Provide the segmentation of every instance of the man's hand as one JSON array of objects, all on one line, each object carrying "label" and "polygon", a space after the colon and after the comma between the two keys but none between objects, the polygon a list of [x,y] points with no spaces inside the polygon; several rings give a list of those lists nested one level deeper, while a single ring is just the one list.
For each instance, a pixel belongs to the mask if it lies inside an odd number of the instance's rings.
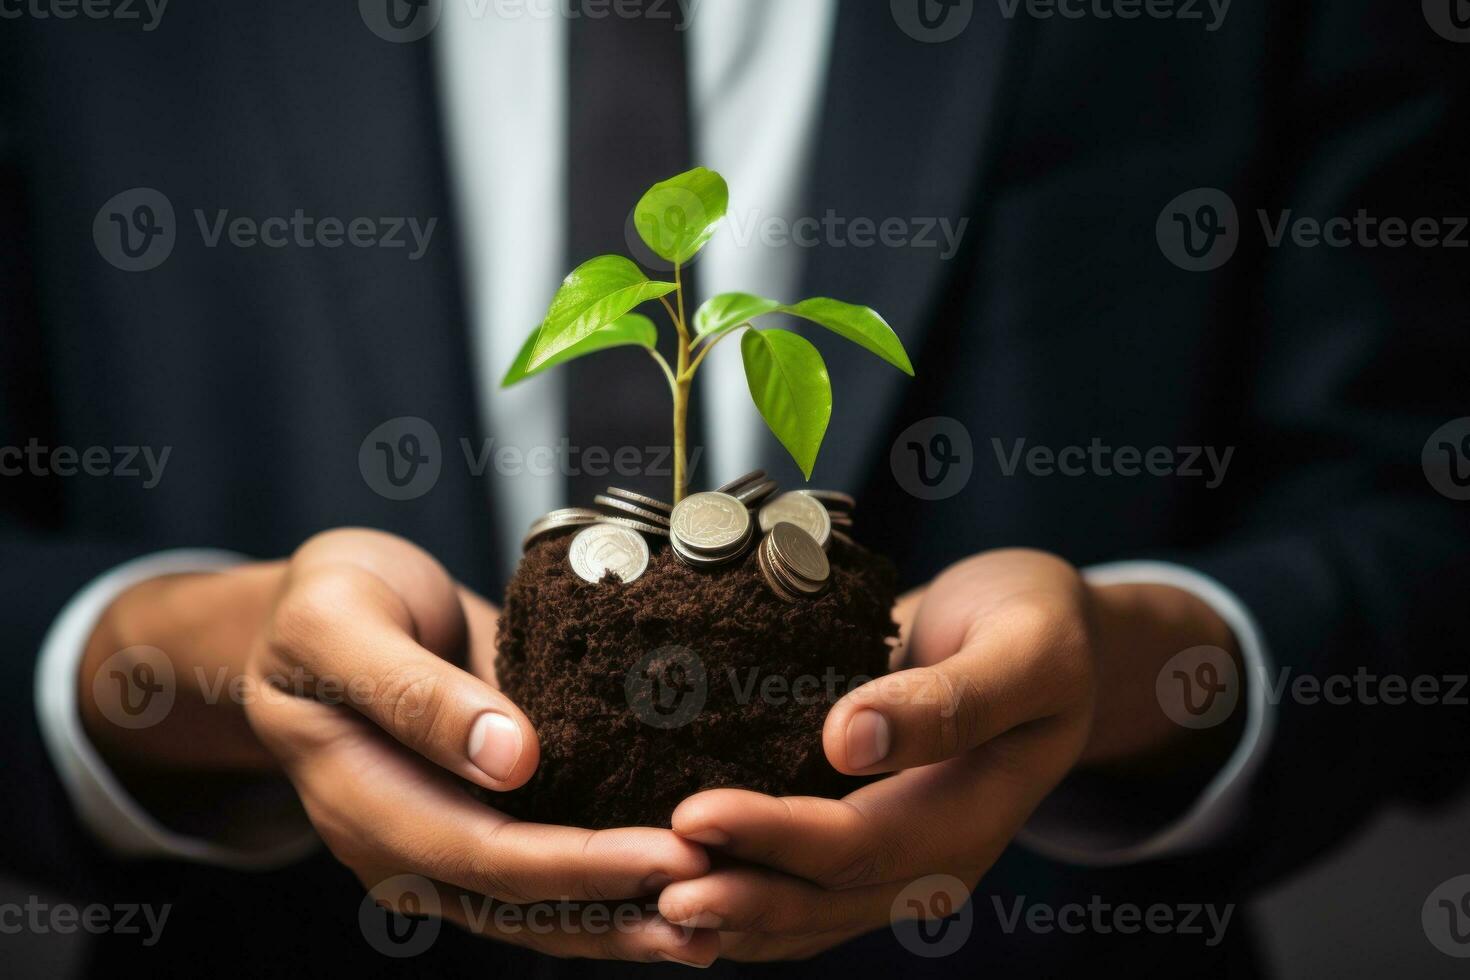
[{"label": "man's hand", "polygon": [[[714,933],[676,928],[654,914],[623,928],[504,928],[484,904],[633,899],[708,870],[704,849],[664,829],[636,828],[595,831],[520,822],[469,797],[459,779],[499,792],[521,786],[537,768],[540,746],[530,721],[493,684],[494,608],[455,583],[438,563],[410,543],[375,531],[343,530],[320,535],[304,544],[287,563],[153,583],[121,598],[92,639],[82,676],[84,721],[103,752],[129,770],[185,769],[208,764],[211,756],[189,750],[190,738],[222,730],[236,733],[226,744],[214,737],[219,768],[277,767],[292,783],[313,825],[334,855],[352,870],[383,905],[411,912],[412,896],[382,891],[399,875],[418,875],[435,883],[443,916],[488,935],[557,955],[708,963],[718,946]],[[111,726],[89,697],[98,663],[114,650],[142,643],[161,648],[173,659],[180,686],[188,686],[195,665],[239,674],[220,690],[245,692],[238,703],[212,704],[196,690],[183,692],[179,710],[155,730],[133,733]]]},{"label": "man's hand", "polygon": [[901,653],[909,667],[866,684],[835,704],[822,732],[827,758],[838,770],[852,774],[895,773],[840,799],[780,798],[734,789],[701,792],[682,803],[672,818],[675,831],[737,860],[700,878],[672,883],[660,895],[659,909],[672,922],[722,930],[722,955],[744,960],[803,957],[889,923],[894,899],[913,880],[929,874],[952,874],[972,889],[1045,797],[1078,762],[1114,767],[1166,758],[1218,766],[1210,738],[1170,725],[1158,712],[1137,711],[1141,690],[1151,699],[1158,667],[1177,651],[1203,643],[1233,647],[1228,628],[1201,602],[1177,590],[1154,586],[1090,589],[1071,565],[1039,552],[1013,550],[988,553],[955,565],[920,592],[904,597],[895,610],[906,646]]}]

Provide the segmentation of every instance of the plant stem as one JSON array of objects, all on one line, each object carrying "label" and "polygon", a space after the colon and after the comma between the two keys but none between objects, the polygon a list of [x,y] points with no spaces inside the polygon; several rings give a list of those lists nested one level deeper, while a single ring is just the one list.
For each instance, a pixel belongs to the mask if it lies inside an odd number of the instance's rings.
[{"label": "plant stem", "polygon": [[675,505],[683,499],[687,483],[686,465],[688,405],[693,373],[690,369],[690,340],[684,317],[685,309],[684,294],[680,266],[675,262],[674,273],[676,289],[677,313],[674,317],[678,338],[677,368],[673,380],[673,440],[674,476],[673,501]]}]

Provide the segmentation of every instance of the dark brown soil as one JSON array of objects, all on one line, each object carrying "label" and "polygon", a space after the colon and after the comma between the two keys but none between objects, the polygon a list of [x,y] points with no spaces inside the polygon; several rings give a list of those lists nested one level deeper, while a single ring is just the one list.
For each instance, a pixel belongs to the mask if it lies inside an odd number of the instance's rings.
[{"label": "dark brown soil", "polygon": [[570,531],[533,544],[508,586],[500,632],[497,671],[502,688],[529,716],[539,731],[542,763],[530,784],[514,793],[493,795],[493,804],[525,819],[598,828],[633,825],[666,826],[677,803],[701,789],[732,786],[776,794],[840,796],[865,781],[839,774],[827,762],[821,746],[821,728],[830,705],[852,688],[887,671],[896,581],[891,563],[861,548],[834,541],[831,553],[833,587],[821,597],[790,606],[775,597],[764,583],[753,550],[743,561],[714,572],[685,567],[667,547],[656,548],[648,572],[627,586],[613,577],[593,586],[576,577],[566,560]]}]

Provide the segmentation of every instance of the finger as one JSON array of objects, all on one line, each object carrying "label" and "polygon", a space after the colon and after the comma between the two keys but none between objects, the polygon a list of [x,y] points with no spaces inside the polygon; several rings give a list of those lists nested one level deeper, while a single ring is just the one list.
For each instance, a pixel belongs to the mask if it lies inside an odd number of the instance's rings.
[{"label": "finger", "polygon": [[407,747],[459,776],[490,790],[504,791],[524,784],[539,763],[539,744],[534,727],[517,706],[488,683],[451,664],[414,639],[421,629],[400,596],[374,573],[353,564],[318,564],[293,573],[291,585],[277,606],[268,643],[271,657],[261,668],[267,682],[290,692],[353,708]]},{"label": "finger", "polygon": [[1086,731],[1037,730],[1008,735],[978,751],[951,762],[904,771],[861,788],[840,801],[805,797],[774,798],[747,791],[723,789],[700,793],[679,804],[672,825],[680,835],[718,847],[721,853],[805,879],[831,889],[856,888],[937,873],[959,874],[961,869],[978,876],[1016,834],[1035,807],[1065,773],[1074,754],[1056,749],[1058,740],[1081,741]]},{"label": "finger", "polygon": [[398,868],[506,902],[521,903],[562,899],[573,901],[609,900],[651,895],[670,881],[699,876],[709,869],[708,857],[701,847],[660,828],[583,829],[521,822],[473,799],[453,779],[411,755],[382,743],[383,737],[364,727],[365,739],[343,739],[288,768],[313,824],[336,857],[351,868]]},{"label": "finger", "polygon": [[833,892],[792,876],[757,867],[741,866],[715,870],[702,878],[674,883],[665,888],[658,898],[658,910],[669,922],[687,927],[788,935],[801,935],[874,927],[888,921],[891,905],[905,884],[893,883]]},{"label": "finger", "polygon": [[639,962],[672,961],[694,966],[709,966],[719,953],[719,937],[715,932],[674,926],[658,915],[653,901],[619,903],[611,908],[599,903],[584,906],[565,902],[547,902],[519,905],[497,902],[445,883],[429,881],[417,875],[394,875],[369,890],[379,904],[401,914],[437,916],[479,936],[528,948],[548,955]]},{"label": "finger", "polygon": [[949,647],[937,658],[933,645],[955,642],[953,637],[924,632],[925,615],[920,611],[913,628],[911,655],[937,663],[899,671],[871,681],[846,695],[829,712],[822,731],[825,754],[835,768],[848,774],[871,774],[912,768],[951,759],[1017,727],[1056,714],[1083,700],[1088,673],[1085,638],[1071,617],[1051,616],[1038,609],[1034,614],[1023,612],[971,627],[957,648]]}]

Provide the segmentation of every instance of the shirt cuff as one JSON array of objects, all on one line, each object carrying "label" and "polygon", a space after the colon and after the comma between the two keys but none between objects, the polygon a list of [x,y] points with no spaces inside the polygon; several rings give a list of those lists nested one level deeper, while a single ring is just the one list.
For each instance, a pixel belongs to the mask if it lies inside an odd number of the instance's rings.
[{"label": "shirt cuff", "polygon": [[123,857],[161,857],[249,870],[273,868],[295,861],[315,848],[318,838],[297,819],[282,819],[279,827],[250,827],[255,839],[268,841],[261,847],[242,848],[180,834],[161,825],[128,793],[87,738],[78,709],[78,672],[89,640],[101,616],[117,597],[136,584],[163,575],[222,571],[247,561],[246,557],[226,551],[192,549],[161,552],[123,564],[92,581],[69,601],[52,625],[41,646],[34,692],[39,725],[46,749],[81,822],[110,852]]},{"label": "shirt cuff", "polygon": [[1209,606],[1232,629],[1241,653],[1245,673],[1246,717],[1240,741],[1222,769],[1179,818],[1141,839],[1122,828],[1076,825],[1071,818],[1063,819],[1034,817],[1017,840],[1050,859],[1088,866],[1113,866],[1166,857],[1204,848],[1224,837],[1243,809],[1250,786],[1268,751],[1276,715],[1267,697],[1271,660],[1255,618],[1233,593],[1213,578],[1174,563],[1150,561],[1126,561],[1090,567],[1081,573],[1090,585],[1145,584],[1166,585],[1191,593]]}]

